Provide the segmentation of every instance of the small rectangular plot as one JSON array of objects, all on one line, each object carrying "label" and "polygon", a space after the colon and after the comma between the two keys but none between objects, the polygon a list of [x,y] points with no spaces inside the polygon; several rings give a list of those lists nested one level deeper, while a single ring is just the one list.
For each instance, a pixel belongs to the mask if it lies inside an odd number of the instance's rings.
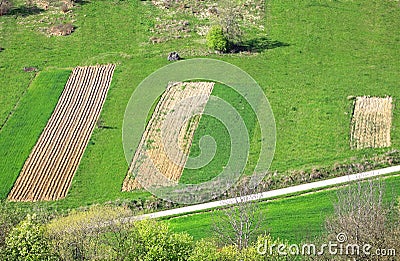
[{"label": "small rectangular plot", "polygon": [[[156,184],[160,186],[166,185],[161,180],[165,179],[172,182],[178,182],[182,174],[185,164],[187,160],[193,137],[207,102],[215,84],[211,82],[178,82],[169,85],[157,105],[147,126],[134,156],[128,172],[123,184],[122,191],[129,191]],[[182,124],[182,119],[188,119]]]},{"label": "small rectangular plot", "polygon": [[390,136],[392,123],[392,112],[393,106],[391,97],[384,97],[386,98],[362,96],[363,97],[356,97],[354,104],[354,110],[351,122],[351,149],[378,148],[391,147],[391,140]]}]

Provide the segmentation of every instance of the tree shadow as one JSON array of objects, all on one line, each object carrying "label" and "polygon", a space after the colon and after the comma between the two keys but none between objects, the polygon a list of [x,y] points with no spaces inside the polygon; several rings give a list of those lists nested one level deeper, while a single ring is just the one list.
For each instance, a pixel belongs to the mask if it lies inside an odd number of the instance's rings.
[{"label": "tree shadow", "polygon": [[115,130],[119,128],[112,126],[98,126],[99,129],[111,130]]},{"label": "tree shadow", "polygon": [[34,15],[39,14],[45,11],[44,9],[34,6],[22,6],[15,8],[11,9],[9,13],[6,15],[14,15],[19,16],[26,17],[30,15]]},{"label": "tree shadow", "polygon": [[90,1],[86,0],[75,0],[74,3],[79,6],[80,6],[91,3]]},{"label": "tree shadow", "polygon": [[255,38],[247,40],[243,42],[239,45],[234,45],[231,50],[231,52],[246,52],[259,53],[265,51],[269,49],[273,49],[281,47],[285,47],[290,46],[290,44],[274,40],[272,40],[266,37],[257,37],[259,38]]}]

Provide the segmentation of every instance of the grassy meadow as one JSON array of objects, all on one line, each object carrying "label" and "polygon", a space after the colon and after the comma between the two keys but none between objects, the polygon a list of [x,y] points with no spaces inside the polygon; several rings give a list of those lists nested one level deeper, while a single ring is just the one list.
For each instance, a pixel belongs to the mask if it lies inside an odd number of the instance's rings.
[{"label": "grassy meadow", "polygon": [[[41,204],[54,207],[67,208],[118,200],[131,200],[148,197],[150,193],[142,192],[124,193],[120,192],[128,166],[124,156],[122,144],[122,124],[125,108],[135,87],[152,72],[169,63],[166,59],[169,52],[177,51],[186,59],[201,57],[220,59],[238,66],[252,76],[264,90],[275,115],[277,130],[276,153],[270,169],[282,172],[318,166],[330,166],[337,162],[345,162],[400,148],[399,82],[400,54],[400,9],[396,1],[342,1],[320,0],[295,1],[271,0],[266,3],[265,31],[255,33],[248,29],[243,37],[260,52],[252,54],[245,53],[219,55],[207,50],[203,37],[192,31],[185,37],[154,44],[149,40],[154,34],[152,30],[157,23],[156,16],[168,19],[186,19],[192,25],[200,21],[188,15],[181,15],[177,18],[172,18],[147,1],[128,0],[124,1],[91,0],[78,5],[73,11],[73,16],[64,19],[74,20],[75,32],[65,37],[49,37],[39,30],[44,25],[38,21],[46,16],[63,16],[44,11],[37,14],[15,13],[0,17],[0,47],[5,48],[0,54],[0,123],[5,123],[0,132],[0,198],[5,198],[11,186],[46,122],[68,77],[68,71],[79,65],[93,65],[99,63],[117,63],[117,68],[101,116],[102,125],[109,128],[96,128],[79,167],[67,198],[63,200]],[[347,97],[359,95],[393,96],[395,104],[393,116],[392,147],[387,149],[350,150],[349,138],[352,103]],[[221,167],[218,161],[223,162],[223,156],[200,171],[185,170],[182,181],[192,183],[211,178]],[[196,155],[196,144],[202,134],[213,134],[222,142],[228,140],[221,126],[212,130],[208,129],[219,124],[204,116],[195,137],[192,155]],[[227,100],[240,101],[234,94],[216,88],[214,94]],[[32,82],[33,74],[24,72],[23,67],[36,66],[40,72]],[[329,212],[323,200],[315,200],[321,207],[318,213]],[[36,85],[41,85],[42,93],[32,92]],[[257,147],[257,135],[252,135],[253,148]],[[48,102],[39,105],[35,102],[44,99]],[[16,1],[16,6],[21,6],[24,1]],[[251,160],[258,153],[252,150]],[[23,144],[18,149],[14,144]]]},{"label": "grassy meadow", "polygon": [[[211,116],[207,115],[203,115],[200,119],[199,124],[195,132],[190,150],[189,156],[194,158],[200,155],[201,151],[199,146],[201,138],[207,135],[213,137],[216,143],[216,154],[206,166],[198,169],[185,169],[180,179],[180,183],[191,184],[196,184],[208,181],[215,177],[224,170],[223,168],[228,162],[231,149],[231,143],[228,131],[223,123]],[[260,134],[255,127],[257,123],[255,114],[248,102],[239,94],[228,86],[218,83],[216,83],[212,92],[211,95],[218,97],[229,103],[240,115],[244,122],[248,131],[249,139],[253,140],[252,138],[256,135],[260,136]],[[257,142],[251,144],[250,150],[253,155],[258,156],[260,147],[257,139]],[[251,174],[255,167],[254,162],[249,161],[247,165],[246,174]]]}]

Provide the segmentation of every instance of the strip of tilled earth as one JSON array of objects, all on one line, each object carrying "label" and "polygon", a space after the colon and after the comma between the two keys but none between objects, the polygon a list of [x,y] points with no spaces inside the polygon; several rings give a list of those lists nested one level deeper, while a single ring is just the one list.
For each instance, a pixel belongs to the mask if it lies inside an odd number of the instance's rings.
[{"label": "strip of tilled earth", "polygon": [[131,191],[139,188],[151,186],[162,186],[166,184],[165,180],[174,182],[178,182],[181,176],[187,160],[194,133],[198,125],[200,119],[214,86],[213,82],[193,82],[181,83],[170,84],[167,88],[157,105],[153,114],[147,126],[137,149],[135,153],[130,167],[122,188],[123,191]]},{"label": "strip of tilled earth", "polygon": [[80,67],[75,68],[70,77],[52,115],[28,158],[25,163],[22,170],[11,191],[8,196],[9,201],[26,201],[57,200],[65,197],[70,187],[74,175],[77,169],[96,123],[100,115],[112,78],[115,67],[115,65]]}]

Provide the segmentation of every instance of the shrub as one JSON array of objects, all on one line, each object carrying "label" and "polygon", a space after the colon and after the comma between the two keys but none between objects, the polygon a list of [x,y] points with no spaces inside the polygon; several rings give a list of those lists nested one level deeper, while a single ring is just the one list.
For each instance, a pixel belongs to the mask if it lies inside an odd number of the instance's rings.
[{"label": "shrub", "polygon": [[183,261],[188,259],[189,254],[193,248],[193,238],[185,233],[171,233],[169,226],[165,223],[157,222],[153,220],[146,220],[142,221],[139,221],[134,224],[134,228],[131,232],[132,238],[131,242],[134,246],[130,254],[129,259],[134,260],[146,260],[175,261]]},{"label": "shrub", "polygon": [[213,26],[209,31],[206,37],[208,47],[220,52],[226,52],[228,48],[228,42],[224,34],[222,27],[218,26]]},{"label": "shrub", "polygon": [[7,260],[45,260],[49,259],[49,247],[44,235],[44,231],[42,227],[35,223],[35,215],[28,215],[27,218],[14,228],[10,232],[6,239],[6,251],[5,251]]},{"label": "shrub", "polygon": [[[128,223],[124,224],[115,220],[126,217],[132,214],[131,211],[121,207],[98,206],[94,206],[84,211],[72,211],[68,216],[56,218],[46,225],[46,235],[51,241],[52,251],[58,255],[60,259],[64,260],[89,259],[113,259],[113,252],[109,249],[115,246],[111,244],[117,244],[119,248],[123,251],[125,246],[121,243],[126,240],[125,235],[129,233],[130,227]],[[107,238],[104,238],[104,233],[108,233],[113,236],[112,242],[107,242]],[[106,222],[108,227],[102,227]]]},{"label": "shrub", "polygon": [[[291,245],[286,241],[284,241],[278,238],[273,238],[270,234],[266,235],[259,236],[257,241],[254,246],[249,247],[246,251],[249,259],[247,260],[264,260],[277,261],[294,260],[295,256],[291,255],[289,247]],[[280,255],[277,251],[277,247],[280,245],[284,246],[284,252],[286,252],[286,255]],[[275,247],[271,249],[272,246],[276,246]],[[253,257],[254,259],[249,258]]]},{"label": "shrub", "polygon": [[[240,252],[237,247],[236,247],[232,245],[228,245],[230,246],[226,246],[221,249],[218,254],[218,260],[221,261],[237,261],[241,260],[240,257]],[[246,260],[248,260],[247,258]]]},{"label": "shrub", "polygon": [[[259,261],[268,260],[275,261],[294,260],[294,257],[289,254],[284,256],[280,256],[276,252],[270,254],[266,248],[273,245],[277,245],[284,244],[288,250],[289,246],[289,243],[281,240],[278,238],[272,238],[270,235],[259,236],[257,242],[247,247],[240,250],[234,245],[227,245],[219,249],[216,241],[212,239],[204,239],[197,242],[188,261],[239,261],[243,260],[250,261]],[[265,249],[265,253],[259,253],[258,251],[264,252]]]},{"label": "shrub", "polygon": [[189,234],[183,233],[174,233],[169,236],[169,237],[167,248],[166,260],[182,261],[187,260],[194,247],[193,236],[192,238]]},{"label": "shrub", "polygon": [[6,238],[12,229],[25,218],[26,214],[24,210],[20,208],[3,201],[0,201],[0,260],[4,260],[5,259],[2,255],[5,251]]},{"label": "shrub", "polygon": [[150,261],[154,260],[167,261],[186,261],[193,249],[193,238],[187,234],[183,233],[172,233],[169,228],[168,224],[152,220],[148,220],[132,222],[123,222],[124,218],[132,215],[129,211],[122,208],[108,207],[93,207],[86,211],[76,211],[65,217],[61,217],[53,220],[47,226],[47,235],[51,239],[53,252],[58,254],[59,258],[63,260],[143,260]]},{"label": "shrub", "polygon": [[188,260],[189,261],[217,261],[218,259],[218,254],[217,243],[213,240],[207,239],[203,239],[201,240],[196,242],[193,250]]}]

